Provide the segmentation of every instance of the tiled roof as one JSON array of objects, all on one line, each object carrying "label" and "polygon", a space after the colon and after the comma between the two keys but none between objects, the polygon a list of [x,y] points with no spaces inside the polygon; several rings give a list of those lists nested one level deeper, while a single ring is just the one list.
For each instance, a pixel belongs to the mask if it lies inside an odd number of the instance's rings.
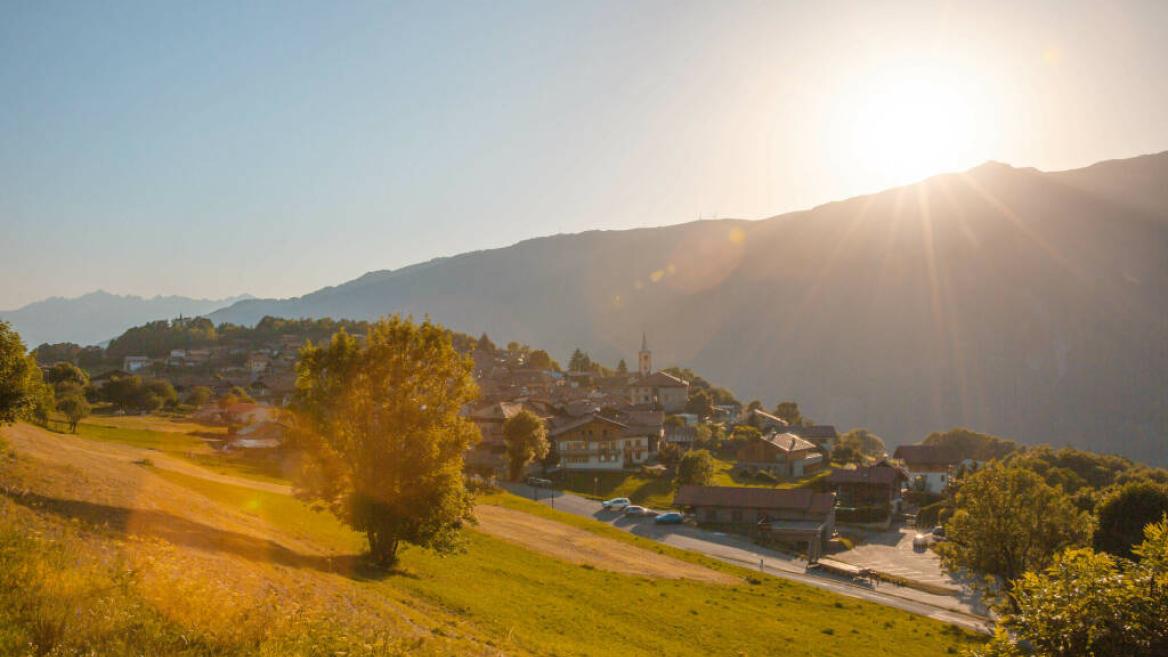
[{"label": "tiled roof", "polygon": [[729,508],[777,509],[797,510],[813,513],[826,514],[834,507],[835,493],[821,493],[806,489],[780,489],[733,487],[682,485],[673,501],[677,506],[711,506]]},{"label": "tiled roof", "polygon": [[861,466],[854,469],[834,469],[827,478],[827,484],[864,483],[868,483],[884,485],[891,485],[899,479],[907,479],[906,474],[898,468],[886,463],[880,463],[870,466]]},{"label": "tiled roof", "polygon": [[961,455],[954,450],[944,447],[932,445],[901,445],[895,450],[894,458],[899,459],[910,465],[957,465],[963,460]]},{"label": "tiled roof", "polygon": [[549,436],[556,436],[586,425],[594,421],[605,422],[623,430],[628,429],[627,425],[612,420],[599,415],[592,414],[579,418],[568,419],[567,421],[552,428],[549,432]]},{"label": "tiled roof", "polygon": [[838,437],[837,431],[833,425],[814,425],[810,426],[792,426],[787,431],[805,438],[820,439],[834,439]]},{"label": "tiled roof", "polygon": [[787,453],[813,449],[817,448],[814,444],[791,433],[775,433],[767,436],[762,439],[773,445],[780,450]]},{"label": "tiled roof", "polygon": [[689,383],[681,379],[664,372],[659,371],[653,373],[646,377],[637,380],[634,385],[652,387],[687,387]]}]

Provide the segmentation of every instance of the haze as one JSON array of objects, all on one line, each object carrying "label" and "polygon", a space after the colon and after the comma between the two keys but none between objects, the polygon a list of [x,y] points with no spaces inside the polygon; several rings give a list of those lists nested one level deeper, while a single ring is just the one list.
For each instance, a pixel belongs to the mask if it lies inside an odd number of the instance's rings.
[{"label": "haze", "polygon": [[551,233],[667,224],[713,217],[761,218],[994,160],[1053,170],[1168,148],[1168,77],[1163,75],[1168,2],[906,3],[474,3],[462,5],[359,3],[200,3],[192,4],[8,2],[0,14],[0,308],[102,288],[121,293],[224,297],[245,291],[265,297],[300,294],[371,271]]}]

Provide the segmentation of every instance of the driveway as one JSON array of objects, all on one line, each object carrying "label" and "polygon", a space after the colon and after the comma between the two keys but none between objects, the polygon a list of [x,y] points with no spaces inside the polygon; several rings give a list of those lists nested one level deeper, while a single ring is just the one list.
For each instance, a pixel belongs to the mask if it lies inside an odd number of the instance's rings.
[{"label": "driveway", "polygon": [[862,567],[928,584],[945,587],[957,591],[961,589],[961,585],[942,570],[939,557],[932,550],[914,548],[912,544],[916,529],[901,528],[882,532],[870,532],[865,535],[862,543],[851,550],[832,555],[831,558]]},{"label": "driveway", "polygon": [[766,574],[785,578],[852,597],[860,598],[913,613],[927,616],[983,633],[991,631],[987,619],[977,611],[976,602],[952,596],[931,594],[914,589],[881,583],[877,590],[848,578],[815,571],[807,571],[807,562],[803,559],[758,546],[744,537],[682,525],[657,525],[649,518],[628,518],[617,512],[604,510],[600,502],[560,491],[507,483],[503,485],[512,493],[538,501],[565,512],[598,520],[641,536],[662,542],[675,547],[700,553],[732,564],[757,570]]}]

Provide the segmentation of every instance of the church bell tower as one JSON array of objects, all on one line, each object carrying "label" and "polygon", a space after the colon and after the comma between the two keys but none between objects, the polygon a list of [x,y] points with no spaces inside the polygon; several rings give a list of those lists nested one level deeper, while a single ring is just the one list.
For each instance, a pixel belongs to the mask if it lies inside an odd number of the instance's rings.
[{"label": "church bell tower", "polygon": [[641,349],[638,353],[638,370],[641,377],[646,377],[652,372],[651,355],[647,343],[647,339],[645,333],[643,332]]}]

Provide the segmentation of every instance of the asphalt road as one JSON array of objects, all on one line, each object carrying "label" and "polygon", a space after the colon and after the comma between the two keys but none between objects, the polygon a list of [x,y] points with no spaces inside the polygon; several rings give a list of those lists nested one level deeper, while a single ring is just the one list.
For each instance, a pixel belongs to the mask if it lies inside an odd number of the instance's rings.
[{"label": "asphalt road", "polygon": [[542,502],[562,511],[598,520],[638,535],[768,574],[925,616],[983,633],[991,632],[991,625],[987,619],[975,612],[970,602],[957,597],[932,594],[883,582],[876,588],[844,577],[816,571],[807,571],[807,562],[802,559],[756,545],[744,537],[682,525],[656,525],[651,518],[628,518],[617,512],[604,510],[600,502],[560,491],[532,487],[521,484],[504,484],[513,493]]}]

